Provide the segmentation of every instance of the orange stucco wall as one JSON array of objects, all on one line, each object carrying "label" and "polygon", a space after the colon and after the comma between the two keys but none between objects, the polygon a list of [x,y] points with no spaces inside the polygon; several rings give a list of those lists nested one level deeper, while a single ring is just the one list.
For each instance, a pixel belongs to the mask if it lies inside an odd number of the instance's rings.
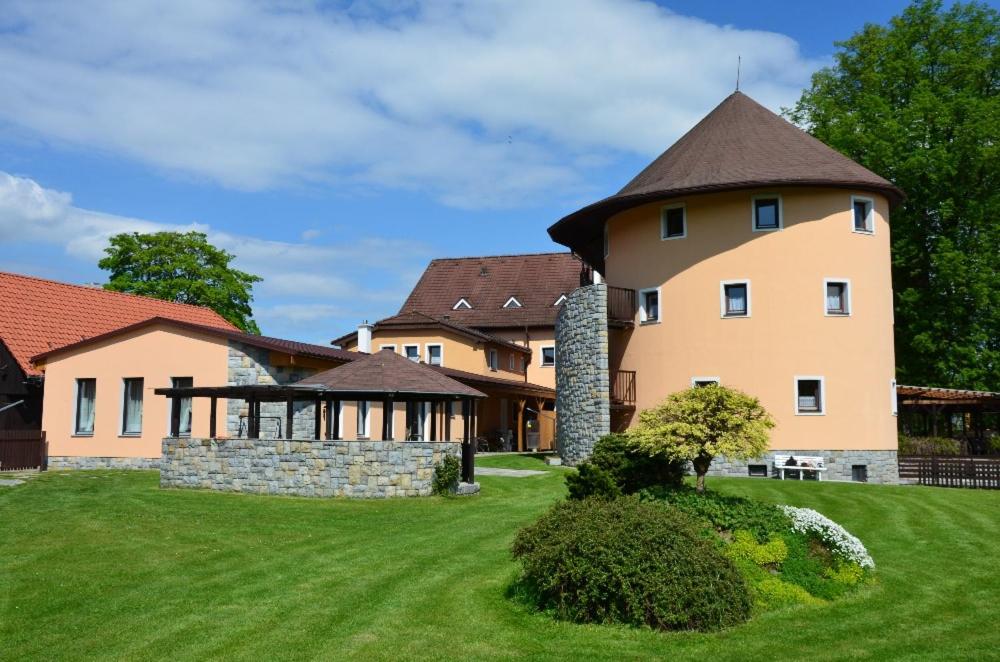
[{"label": "orange stucco wall", "polygon": [[[650,204],[618,214],[609,220],[609,250],[605,274],[608,285],[637,289],[660,287],[661,322],[611,333],[611,367],[637,371],[637,412],[657,404],[669,393],[689,387],[693,376],[719,377],[722,383],[757,396],[778,421],[771,440],[773,449],[897,449],[896,421],[891,411],[891,381],[894,377],[893,324],[888,212],[885,198],[859,191],[825,189],[779,188],[697,196],[675,201],[686,203],[687,237],[680,239],[660,240],[660,204]],[[826,413],[821,416],[795,415],[795,376],[822,376],[825,380]],[[752,232],[752,195],[778,192],[782,197],[784,229],[771,232]],[[722,319],[720,309],[720,280],[750,279],[750,318]],[[849,279],[852,315],[848,317],[825,316],[824,278]],[[851,194],[875,199],[875,232],[871,235],[852,232]]]},{"label": "orange stucco wall", "polygon": [[[169,399],[154,394],[152,389],[171,386],[171,377],[192,377],[194,385],[224,385],[227,381],[227,341],[166,326],[153,326],[53,356],[46,363],[43,408],[43,428],[47,433],[50,456],[135,457],[160,457],[162,441],[169,431]],[[141,435],[121,436],[123,396],[123,378],[142,377],[144,391]],[[90,436],[74,436],[76,382],[77,378],[96,378],[94,434]],[[194,399],[192,407],[192,436],[207,436],[209,429],[209,404],[207,399]],[[217,427],[220,434],[225,432],[226,400],[219,400],[217,407]]]},{"label": "orange stucco wall", "polygon": [[521,330],[498,330],[492,333],[498,337],[522,345],[526,345],[532,351],[527,374],[527,382],[555,389],[555,366],[542,366],[542,347],[555,347],[555,333],[554,328],[530,328],[527,333],[527,344],[525,340],[525,332]]},{"label": "orange stucco wall", "polygon": [[[441,344],[443,348],[443,366],[473,373],[520,381],[524,380],[524,373],[518,369],[513,371],[509,369],[509,356],[515,354],[515,367],[519,368],[521,358],[524,354],[512,351],[499,345],[483,345],[463,336],[428,330],[411,330],[395,332],[377,330],[373,333],[372,350],[379,351],[383,345],[396,345],[396,353],[403,354],[403,345],[419,345],[421,360],[426,361],[427,355],[426,344]],[[499,351],[499,370],[491,371],[487,365],[486,350],[491,347]],[[346,343],[344,349],[355,351],[357,347],[356,342]]]},{"label": "orange stucco wall", "polygon": [[[464,419],[460,403],[451,403],[450,439],[445,439],[445,405],[439,404],[437,414],[437,440],[450,441],[461,441],[463,436]],[[341,405],[341,415],[340,440],[358,440],[357,401],[344,401]],[[369,433],[367,438],[381,441],[384,409],[382,401],[370,401]],[[406,426],[406,403],[396,402],[393,406],[393,440],[405,440]],[[323,426],[325,430],[325,416]]]}]

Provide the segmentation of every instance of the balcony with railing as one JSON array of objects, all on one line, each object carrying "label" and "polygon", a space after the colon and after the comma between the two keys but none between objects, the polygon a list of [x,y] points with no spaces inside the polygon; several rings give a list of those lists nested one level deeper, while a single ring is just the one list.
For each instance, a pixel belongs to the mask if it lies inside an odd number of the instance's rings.
[{"label": "balcony with railing", "polygon": [[611,286],[607,286],[607,313],[609,326],[622,327],[633,327],[637,308],[636,290]]},{"label": "balcony with railing", "polygon": [[634,408],[636,400],[636,371],[617,370],[611,373],[611,391],[610,398],[612,407],[623,408]]}]

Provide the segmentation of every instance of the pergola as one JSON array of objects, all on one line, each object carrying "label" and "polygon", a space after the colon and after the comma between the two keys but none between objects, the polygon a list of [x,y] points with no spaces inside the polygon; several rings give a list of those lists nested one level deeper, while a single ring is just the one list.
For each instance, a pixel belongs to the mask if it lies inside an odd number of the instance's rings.
[{"label": "pergola", "polygon": [[[170,436],[177,436],[180,428],[181,398],[210,398],[209,437],[217,437],[217,403],[219,398],[244,400],[249,408],[247,438],[260,439],[261,402],[286,402],[285,438],[292,439],[294,431],[294,406],[296,402],[309,402],[315,405],[314,439],[340,440],[341,436],[340,403],[344,401],[381,401],[385,412],[392,412],[394,402],[417,402],[430,404],[430,441],[449,441],[452,434],[450,416],[443,416],[443,429],[438,429],[438,411],[443,405],[457,401],[462,403],[463,425],[463,476],[471,480],[474,448],[473,433],[475,429],[476,402],[487,395],[424,365],[418,364],[387,349],[312,376],[294,384],[203,386],[158,388],[154,393],[171,398]],[[392,415],[383,415],[381,437],[383,441],[392,440]],[[324,402],[328,413],[323,431],[322,406]]]},{"label": "pergola", "polygon": [[[909,433],[924,436],[956,436],[956,432],[962,432],[961,436],[977,446],[982,445],[989,429],[996,430],[997,416],[1000,412],[1000,393],[996,392],[900,385],[896,388],[901,426]],[[952,415],[960,416],[961,426],[957,431]],[[985,450],[980,448],[972,450]]]}]

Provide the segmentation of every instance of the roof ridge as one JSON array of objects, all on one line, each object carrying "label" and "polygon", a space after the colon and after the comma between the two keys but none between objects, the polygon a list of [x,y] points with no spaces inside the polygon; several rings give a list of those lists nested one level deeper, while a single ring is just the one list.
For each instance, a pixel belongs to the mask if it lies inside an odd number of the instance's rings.
[{"label": "roof ridge", "polygon": [[152,301],[168,305],[195,308],[211,311],[223,321],[237,328],[216,311],[208,306],[180,302],[144,295],[107,289],[102,286],[96,287],[89,285],[67,282],[26,274],[4,271],[0,271],[0,277],[7,276],[67,287],[76,288],[88,291],[94,291],[106,294]]},{"label": "roof ridge", "polygon": [[527,253],[501,254],[477,256],[469,256],[451,257],[433,258],[430,263],[449,261],[456,261],[486,259],[494,259],[528,257],[557,256],[574,256],[573,251],[545,251],[547,252]]}]

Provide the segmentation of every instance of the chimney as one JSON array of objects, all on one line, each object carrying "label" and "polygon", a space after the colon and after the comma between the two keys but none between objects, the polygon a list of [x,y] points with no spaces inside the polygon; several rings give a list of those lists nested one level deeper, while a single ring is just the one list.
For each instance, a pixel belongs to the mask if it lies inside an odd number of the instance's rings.
[{"label": "chimney", "polygon": [[363,323],[358,326],[357,335],[357,351],[371,354],[372,346],[373,325],[369,324],[366,319]]}]

